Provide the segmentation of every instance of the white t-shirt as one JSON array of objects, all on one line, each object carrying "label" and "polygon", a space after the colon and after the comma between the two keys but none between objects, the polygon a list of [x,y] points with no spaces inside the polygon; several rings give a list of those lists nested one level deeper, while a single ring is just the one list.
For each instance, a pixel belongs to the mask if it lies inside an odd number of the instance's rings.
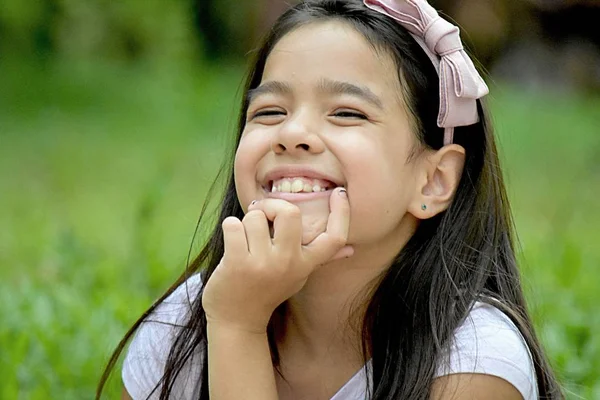
[{"label": "white t-shirt", "polygon": [[[521,334],[509,318],[496,308],[484,303],[476,303],[468,317],[456,331],[450,351],[450,366],[439,366],[436,377],[457,373],[480,373],[499,377],[511,383],[521,394],[525,400],[533,400],[538,398],[538,391],[532,359],[528,348]],[[125,387],[133,400],[143,400],[147,398],[161,378],[170,348],[178,330],[177,326],[183,326],[189,316],[189,302],[196,297],[201,286],[200,275],[194,275],[176,290],[142,323],[130,345],[123,365],[122,376]],[[175,399],[194,399],[198,397],[198,381],[201,376],[201,354],[194,354],[177,378],[171,397]],[[361,368],[330,400],[364,400],[366,396],[366,368]],[[157,399],[159,393],[155,393],[149,398]]]}]

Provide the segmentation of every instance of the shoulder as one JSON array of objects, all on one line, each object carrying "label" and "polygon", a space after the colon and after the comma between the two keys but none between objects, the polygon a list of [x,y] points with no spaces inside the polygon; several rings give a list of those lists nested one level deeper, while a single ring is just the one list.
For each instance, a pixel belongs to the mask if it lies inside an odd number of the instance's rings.
[{"label": "shoulder", "polygon": [[432,386],[431,399],[436,400],[464,400],[469,399],[504,400],[517,400],[526,399],[520,391],[507,381],[501,378],[492,375],[482,374],[464,373],[466,374],[456,374],[444,376],[436,379]]},{"label": "shoulder", "polygon": [[510,390],[515,388],[525,400],[536,399],[538,395],[533,361],[527,344],[516,326],[507,316],[495,307],[485,303],[477,302],[465,320],[455,332],[448,356],[439,366],[436,376],[444,378],[437,381],[448,383],[456,388],[460,388],[467,380],[471,380],[473,389],[483,382],[484,387]]},{"label": "shoulder", "polygon": [[[177,289],[155,308],[153,312],[142,322],[130,344],[122,367],[122,378],[126,389],[133,399],[146,399],[161,380],[170,349],[178,333],[187,322],[189,318],[192,303],[197,297],[202,284],[199,274],[197,274],[192,276],[181,285]],[[181,374],[179,379],[186,379],[186,376],[195,376],[193,371],[201,367],[197,355],[188,364],[185,373]],[[182,394],[181,398],[191,398],[191,394]],[[191,388],[195,385],[184,385]]]}]

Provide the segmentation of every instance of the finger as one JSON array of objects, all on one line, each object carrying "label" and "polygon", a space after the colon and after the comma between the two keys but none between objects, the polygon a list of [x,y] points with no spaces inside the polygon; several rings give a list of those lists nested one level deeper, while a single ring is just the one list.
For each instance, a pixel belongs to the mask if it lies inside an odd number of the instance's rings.
[{"label": "finger", "polygon": [[336,188],[333,192],[330,198],[330,213],[327,224],[326,230],[318,236],[309,244],[303,248],[305,256],[317,264],[321,264],[330,260],[346,245],[349,229],[350,209],[347,191],[343,188]]},{"label": "finger", "polygon": [[237,258],[248,254],[248,246],[246,238],[245,229],[243,224],[237,217],[227,217],[222,223],[222,227],[224,238],[224,258]]},{"label": "finger", "polygon": [[268,220],[263,211],[259,210],[253,210],[248,212],[242,221],[245,231],[246,240],[248,244],[249,254],[263,254],[271,248],[272,244],[269,232]]},{"label": "finger", "polygon": [[354,254],[354,249],[351,245],[346,245],[335,254],[329,261],[333,261],[352,257]]},{"label": "finger", "polygon": [[275,246],[285,244],[296,244],[301,245],[302,235],[302,222],[300,209],[295,205],[284,200],[276,199],[264,199],[251,205],[250,210],[261,210],[269,221],[273,221],[273,243]]}]

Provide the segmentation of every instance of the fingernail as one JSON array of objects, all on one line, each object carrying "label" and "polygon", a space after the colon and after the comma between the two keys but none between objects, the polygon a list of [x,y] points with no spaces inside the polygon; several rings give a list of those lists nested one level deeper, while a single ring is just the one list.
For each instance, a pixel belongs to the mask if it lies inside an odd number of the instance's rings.
[{"label": "fingernail", "polygon": [[347,192],[345,188],[341,188],[343,189],[340,189],[339,194],[341,197],[346,198],[347,198]]}]

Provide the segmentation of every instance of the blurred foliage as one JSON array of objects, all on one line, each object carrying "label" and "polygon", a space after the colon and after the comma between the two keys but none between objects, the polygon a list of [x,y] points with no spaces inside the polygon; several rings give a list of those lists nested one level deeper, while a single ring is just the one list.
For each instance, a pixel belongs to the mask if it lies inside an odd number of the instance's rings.
[{"label": "blurred foliage", "polygon": [[[285,9],[300,0],[256,0],[229,3],[215,0],[137,0],[121,1],[99,0],[41,0],[37,1],[3,0],[0,4],[0,52],[3,58],[22,57],[44,60],[102,60],[156,62],[180,62],[192,59],[238,59],[253,49],[261,36]],[[600,92],[600,34],[593,23],[600,17],[600,3],[591,1],[556,0],[552,2],[477,0],[430,0],[433,5],[442,10],[463,28],[463,39],[469,48],[474,50],[483,67],[500,77],[522,85],[559,87],[565,90]]]},{"label": "blurred foliage", "polygon": [[56,59],[139,61],[180,61],[201,57],[238,58],[254,45],[265,28],[261,15],[269,4],[265,1],[235,3],[234,7],[212,0],[143,0],[121,1],[99,0],[46,0],[38,1],[4,0],[0,4],[0,52],[5,57],[24,57],[44,60],[49,58]]},{"label": "blurred foliage", "polygon": [[[226,144],[230,141],[234,97],[242,74],[238,68],[197,66],[197,71],[167,70],[138,66],[125,69],[108,64],[58,64],[40,69],[29,64],[1,65],[0,71],[0,226],[0,329],[0,375],[4,377],[0,390],[0,399],[89,399],[109,354],[134,319],[183,268],[197,217],[211,180],[220,165]],[[119,379],[115,378],[111,398],[117,398]]]},{"label": "blurred foliage", "polygon": [[198,42],[193,23],[193,4],[186,0],[172,0],[168,1],[154,0],[115,1],[105,0],[52,0],[38,1],[4,0],[0,3],[0,49],[4,55],[15,55],[27,57],[44,58],[91,59],[142,60],[175,60],[188,59],[198,52]]}]

